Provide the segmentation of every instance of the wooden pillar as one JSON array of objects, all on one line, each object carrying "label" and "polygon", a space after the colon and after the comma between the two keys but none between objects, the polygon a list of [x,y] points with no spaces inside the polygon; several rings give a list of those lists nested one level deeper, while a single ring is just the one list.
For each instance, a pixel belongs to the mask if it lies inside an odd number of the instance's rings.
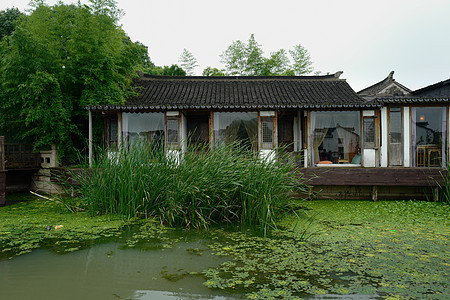
[{"label": "wooden pillar", "polygon": [[377,201],[378,197],[378,191],[377,186],[372,186],[372,199],[375,203]]},{"label": "wooden pillar", "polygon": [[92,116],[92,112],[93,111],[89,110],[89,138],[88,142],[89,160],[89,167],[92,167],[93,148],[93,127]]},{"label": "wooden pillar", "polygon": [[434,187],[433,190],[433,200],[436,202],[440,201],[439,200],[440,191],[439,187]]}]

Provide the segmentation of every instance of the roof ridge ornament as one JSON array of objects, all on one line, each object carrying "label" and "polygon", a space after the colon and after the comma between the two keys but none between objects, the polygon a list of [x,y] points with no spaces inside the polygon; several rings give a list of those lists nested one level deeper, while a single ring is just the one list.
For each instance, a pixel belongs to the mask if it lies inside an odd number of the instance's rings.
[{"label": "roof ridge ornament", "polygon": [[337,72],[336,72],[334,76],[336,77],[334,78],[338,78],[338,80],[343,73],[343,71],[339,71]]},{"label": "roof ridge ornament", "polygon": [[394,71],[391,71],[388,76],[389,79],[393,79]]}]

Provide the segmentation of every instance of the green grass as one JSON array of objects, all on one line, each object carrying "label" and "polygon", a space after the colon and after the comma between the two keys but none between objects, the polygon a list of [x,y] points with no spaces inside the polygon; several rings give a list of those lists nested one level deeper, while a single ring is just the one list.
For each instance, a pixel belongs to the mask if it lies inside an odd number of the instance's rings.
[{"label": "green grass", "polygon": [[280,150],[276,160],[270,162],[260,159],[253,153],[242,149],[236,144],[217,147],[213,150],[189,146],[183,157],[179,162],[165,155],[162,149],[155,149],[143,143],[118,151],[112,160],[105,151],[96,159],[91,170],[79,175],[77,179],[81,184],[78,191],[87,209],[93,214],[114,214],[127,217],[135,217],[156,218],[162,224],[192,228],[206,228],[214,223],[238,222],[243,226],[257,226],[264,231],[275,224],[275,220],[292,199],[293,192],[305,189],[306,185],[294,164],[287,163],[288,157]]}]

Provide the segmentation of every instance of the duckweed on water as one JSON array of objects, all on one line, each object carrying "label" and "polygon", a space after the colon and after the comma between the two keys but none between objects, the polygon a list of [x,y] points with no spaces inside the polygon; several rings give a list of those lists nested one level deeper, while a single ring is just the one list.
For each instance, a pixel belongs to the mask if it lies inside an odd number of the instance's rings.
[{"label": "duckweed on water", "polygon": [[306,204],[311,209],[309,213],[315,215],[316,220],[310,229],[311,233],[307,243],[298,239],[299,233],[295,226],[296,220],[287,217],[283,223],[288,229],[275,232],[271,238],[253,237],[238,233],[223,233],[228,236],[224,241],[213,243],[211,247],[217,255],[226,256],[232,259],[217,268],[206,270],[205,275],[208,279],[204,284],[209,287],[214,288],[245,291],[250,299],[284,298],[288,299],[307,295],[336,294],[347,295],[351,294],[368,295],[379,298],[404,299],[450,299],[448,286],[449,272],[449,206],[441,203],[392,201],[375,203],[366,201],[327,201],[313,201]]},{"label": "duckweed on water", "polygon": [[[288,216],[278,224],[284,229],[274,230],[271,236],[263,237],[247,231],[213,229],[199,233],[180,229],[174,230],[159,226],[152,221],[124,221],[116,217],[106,216],[91,217],[84,213],[70,213],[63,206],[47,201],[32,199],[0,208],[0,259],[10,258],[40,247],[50,248],[59,253],[65,253],[90,246],[101,241],[119,239],[125,248],[166,251],[191,236],[203,239],[209,243],[209,249],[225,260],[218,267],[204,270],[202,274],[189,270],[163,271],[160,276],[168,281],[175,282],[187,276],[205,276],[204,285],[210,288],[223,290],[252,299],[294,299],[316,295],[365,295],[369,298],[392,299],[450,299],[448,283],[450,266],[449,255],[449,220],[450,206],[446,203],[390,201],[313,201],[301,203],[311,210],[304,210],[300,222],[295,216]],[[195,259],[201,259],[207,247],[185,249]],[[64,225],[62,229],[46,231],[48,225]],[[303,234],[305,226],[308,226],[307,235]],[[107,252],[108,258],[115,255]],[[315,221],[309,222],[311,216]]]},{"label": "duckweed on water", "polygon": [[[105,215],[92,217],[87,213],[82,212],[74,213],[69,212],[64,206],[53,202],[38,199],[33,196],[21,194],[17,195],[22,201],[0,208],[0,259],[6,259],[29,252],[37,248],[46,248],[51,249],[58,253],[65,253],[78,250],[92,246],[100,241],[112,240],[127,233],[127,228],[139,222],[135,220],[123,220],[118,217]],[[148,237],[152,233],[163,231],[162,227],[157,226],[151,220],[147,220],[142,226],[142,234],[146,233]],[[63,225],[60,229],[54,229],[57,225]],[[8,203],[15,202],[14,199],[8,199]]]}]

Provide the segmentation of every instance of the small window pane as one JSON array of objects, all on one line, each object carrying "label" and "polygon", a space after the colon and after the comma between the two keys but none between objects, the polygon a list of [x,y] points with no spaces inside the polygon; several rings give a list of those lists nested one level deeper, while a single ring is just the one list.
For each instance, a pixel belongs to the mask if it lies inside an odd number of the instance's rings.
[{"label": "small window pane", "polygon": [[110,142],[117,142],[118,136],[118,124],[117,119],[112,119],[110,122],[110,133],[109,138],[110,136]]},{"label": "small window pane", "polygon": [[363,119],[364,121],[364,145],[366,148],[370,148],[375,146],[375,122],[374,118],[370,117],[369,118],[365,118]]},{"label": "small window pane", "polygon": [[167,133],[168,143],[171,144],[177,144],[179,139],[178,138],[178,118],[168,118],[167,121]]},{"label": "small window pane", "polygon": [[261,120],[262,126],[262,142],[265,143],[273,143],[273,123],[272,119],[266,118],[265,118]]}]

